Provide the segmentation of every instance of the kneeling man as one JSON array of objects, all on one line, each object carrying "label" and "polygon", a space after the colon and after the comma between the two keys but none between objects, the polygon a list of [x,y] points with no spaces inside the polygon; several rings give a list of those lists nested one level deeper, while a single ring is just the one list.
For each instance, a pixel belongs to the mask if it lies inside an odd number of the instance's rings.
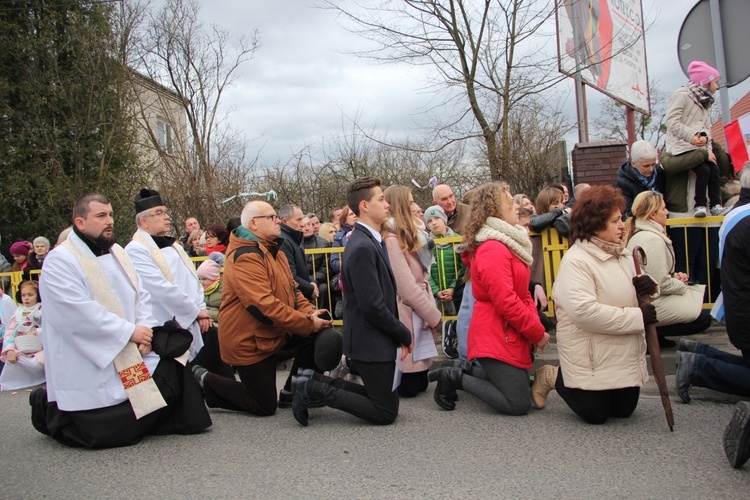
[{"label": "kneeling man", "polygon": [[[132,262],[123,249],[115,243],[112,208],[108,198],[100,194],[87,194],[78,200],[73,208],[74,229],[65,243],[55,248],[45,260],[45,269],[40,281],[40,292],[44,297],[45,333],[43,337],[47,389],[38,388],[31,393],[32,423],[37,430],[71,447],[105,448],[137,444],[146,434],[195,433],[210,427],[211,421],[194,380],[181,364],[170,357],[158,355],[152,351],[153,328],[157,325],[149,304],[150,297],[139,279]],[[190,344],[190,335],[181,350],[186,351]]]}]

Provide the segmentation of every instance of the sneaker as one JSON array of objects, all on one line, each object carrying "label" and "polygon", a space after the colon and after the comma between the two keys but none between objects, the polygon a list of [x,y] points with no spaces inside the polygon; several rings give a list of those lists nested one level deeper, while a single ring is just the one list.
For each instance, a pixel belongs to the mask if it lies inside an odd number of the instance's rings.
[{"label": "sneaker", "polygon": [[723,442],[725,453],[732,467],[737,468],[742,467],[750,457],[750,402],[746,401],[741,401],[736,405],[733,416],[726,428],[723,437]]},{"label": "sneaker", "polygon": [[702,218],[706,217],[708,213],[707,208],[708,207],[702,206],[698,207],[696,207],[695,210],[694,217],[697,218]]},{"label": "sneaker", "polygon": [[456,329],[456,320],[444,321],[442,327],[442,348],[444,355],[451,359],[457,359],[459,354],[458,351],[458,341]]},{"label": "sneaker", "polygon": [[712,216],[718,216],[726,214],[730,209],[731,208],[726,208],[721,205],[722,204],[718,204],[711,207],[710,212]]},{"label": "sneaker", "polygon": [[204,390],[204,382],[206,374],[210,371],[199,365],[194,365],[192,368],[192,372],[195,379],[199,386],[202,391]]}]

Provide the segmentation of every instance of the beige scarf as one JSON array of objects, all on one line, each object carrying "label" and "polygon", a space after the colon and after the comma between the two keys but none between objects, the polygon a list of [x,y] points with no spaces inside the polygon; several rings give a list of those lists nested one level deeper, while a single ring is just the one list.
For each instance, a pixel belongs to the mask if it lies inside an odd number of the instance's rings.
[{"label": "beige scarf", "polygon": [[529,266],[533,263],[532,250],[532,244],[525,228],[521,226],[513,226],[501,219],[494,217],[488,217],[482,227],[477,233],[475,237],[476,241],[483,242],[491,239],[499,241],[505,244],[511,251],[515,255],[527,265]]},{"label": "beige scarf", "polygon": [[[145,364],[136,344],[130,340],[113,361],[137,420],[167,405]],[[96,258],[84,254],[69,237],[63,244],[77,260],[84,273],[93,299],[112,313],[125,319],[122,307]],[[121,247],[115,245],[109,250],[113,257],[119,264],[129,279],[137,294],[139,293],[135,268],[127,255]]]},{"label": "beige scarf", "polygon": [[[133,241],[139,242],[148,249],[155,263],[169,283],[174,285],[174,278],[163,254],[150,238],[146,238],[140,231],[136,231],[133,237]],[[199,280],[195,266],[179,242],[175,242],[172,246],[178,254],[186,266],[194,276],[196,280]]]}]

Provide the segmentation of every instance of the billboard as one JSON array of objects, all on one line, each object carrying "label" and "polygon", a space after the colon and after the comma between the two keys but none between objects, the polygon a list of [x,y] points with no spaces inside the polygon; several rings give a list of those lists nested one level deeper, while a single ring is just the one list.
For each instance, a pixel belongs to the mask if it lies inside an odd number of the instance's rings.
[{"label": "billboard", "polygon": [[574,77],[579,67],[584,82],[611,97],[645,114],[650,114],[642,8],[640,0],[560,0],[556,12],[559,69],[563,73]]}]

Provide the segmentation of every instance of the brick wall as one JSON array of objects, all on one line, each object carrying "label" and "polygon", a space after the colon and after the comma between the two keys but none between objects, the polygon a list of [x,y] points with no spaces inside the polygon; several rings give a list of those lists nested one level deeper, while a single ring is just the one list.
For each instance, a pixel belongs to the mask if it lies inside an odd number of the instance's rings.
[{"label": "brick wall", "polygon": [[603,141],[599,142],[580,143],[576,144],[572,152],[573,176],[573,184],[588,183],[592,185],[614,185],[617,178],[617,170],[628,158],[626,142],[614,141]]}]

